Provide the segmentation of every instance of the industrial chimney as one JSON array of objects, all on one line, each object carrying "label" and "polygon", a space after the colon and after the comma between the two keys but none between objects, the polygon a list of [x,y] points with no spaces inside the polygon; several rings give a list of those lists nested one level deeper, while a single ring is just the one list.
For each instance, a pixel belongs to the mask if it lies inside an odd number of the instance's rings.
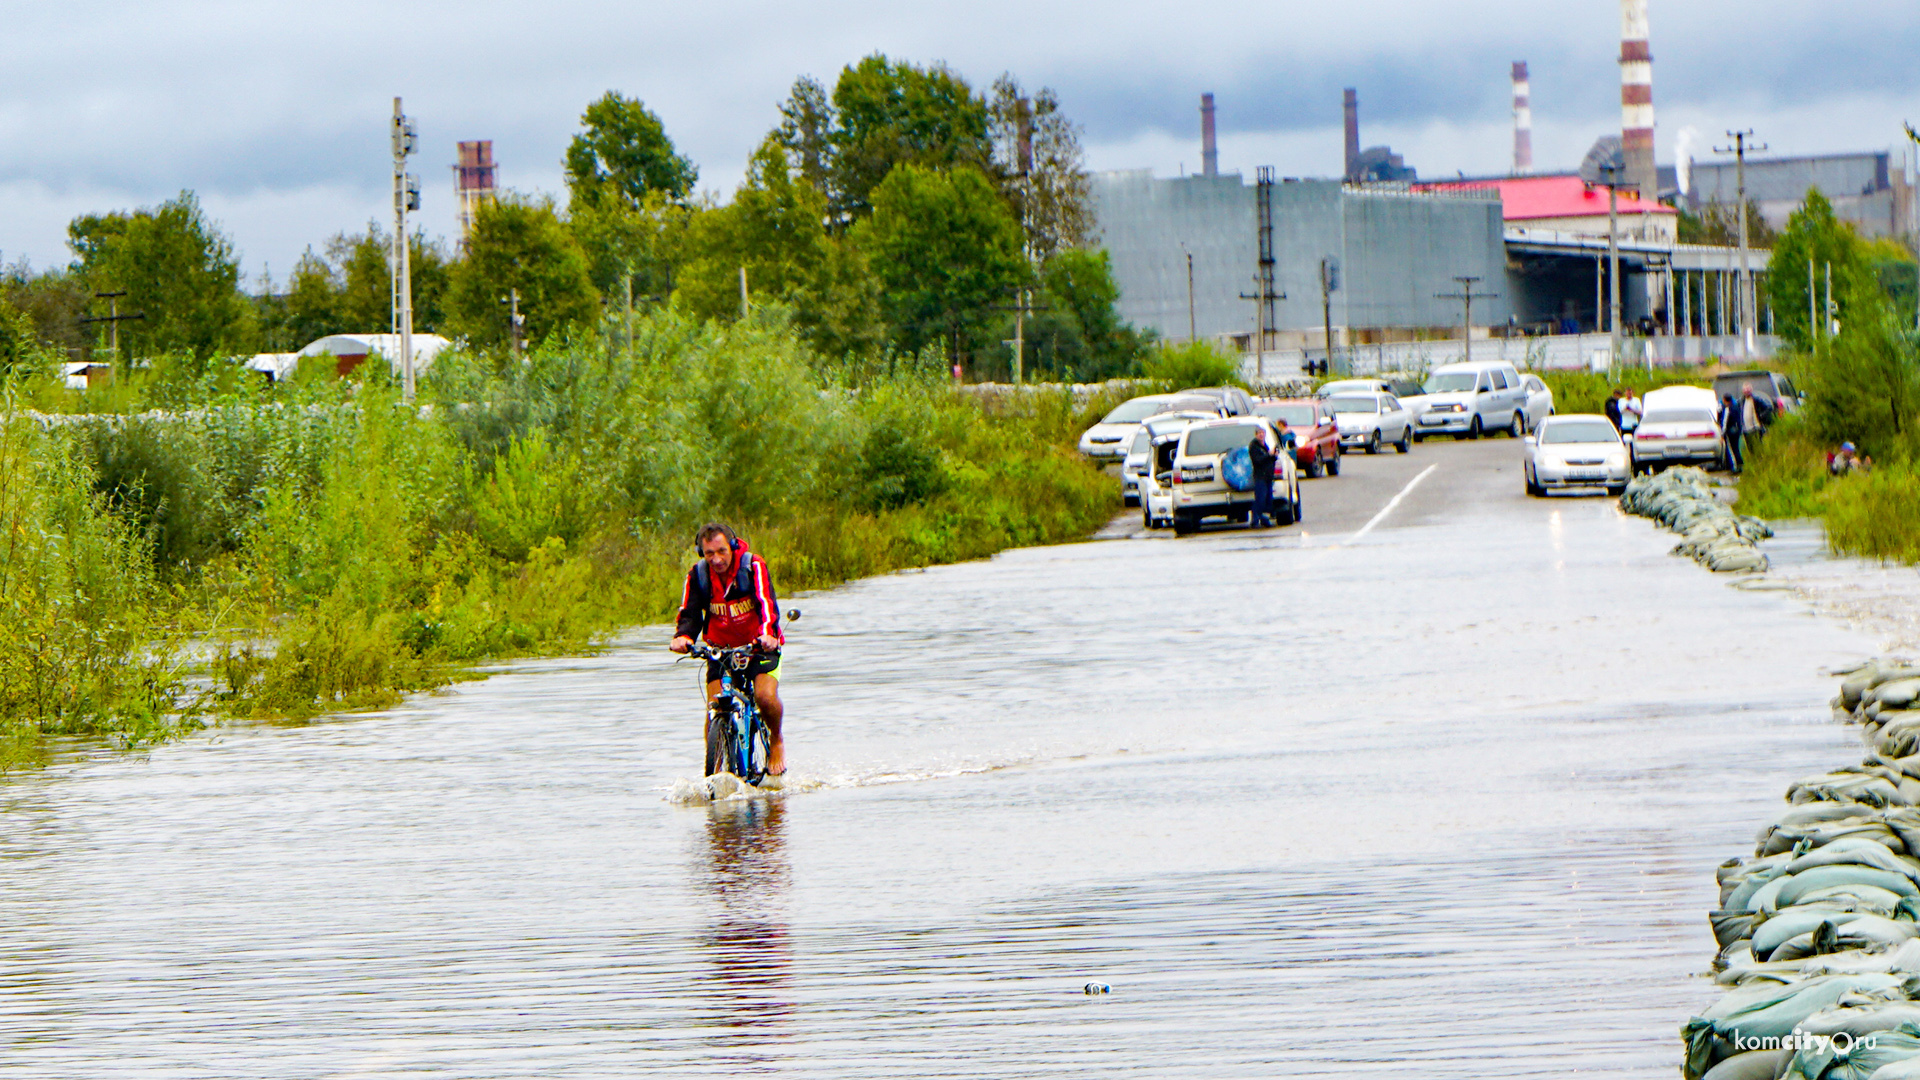
[{"label": "industrial chimney", "polygon": [[1357,92],[1355,88],[1345,88],[1344,93],[1345,162],[1345,176],[1348,181],[1358,180],[1360,149]]},{"label": "industrial chimney", "polygon": [[497,166],[493,159],[491,140],[458,141],[458,164],[454,165],[456,192],[456,216],[460,231],[460,244],[463,250],[470,235],[476,213],[482,204],[495,198],[497,181]]},{"label": "industrial chimney", "polygon": [[1626,182],[1637,187],[1642,198],[1651,200],[1659,196],[1654,154],[1654,113],[1652,98],[1647,0],[1621,0],[1622,41],[1620,59],[1622,87],[1622,127],[1621,136]]},{"label": "industrial chimney", "polygon": [[1528,68],[1526,61],[1515,61],[1512,65],[1512,103],[1514,134],[1513,162],[1512,171],[1516,174],[1530,173],[1532,166],[1530,92]]},{"label": "industrial chimney", "polygon": [[1216,136],[1214,95],[1210,92],[1202,94],[1201,102],[1202,134],[1202,175],[1215,178],[1218,174],[1218,154]]}]

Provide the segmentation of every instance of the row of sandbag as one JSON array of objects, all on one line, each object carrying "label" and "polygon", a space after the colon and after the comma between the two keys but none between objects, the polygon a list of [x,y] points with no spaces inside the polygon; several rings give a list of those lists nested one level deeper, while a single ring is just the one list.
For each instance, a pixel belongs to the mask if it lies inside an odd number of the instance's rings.
[{"label": "row of sandbag", "polygon": [[1704,471],[1694,467],[1682,466],[1634,477],[1620,498],[1620,506],[1629,513],[1653,518],[1683,537],[1672,553],[1687,555],[1716,572],[1755,572],[1768,570],[1768,559],[1755,545],[1773,534],[1771,528],[1761,519],[1736,514],[1715,498]]},{"label": "row of sandbag", "polygon": [[[1731,860],[1719,867],[1720,907],[1709,916],[1720,951],[1713,966],[1724,997],[1684,1026],[1687,1080],[1920,1080],[1920,989],[1920,755],[1905,735],[1883,740],[1878,730],[1866,735],[1871,751],[1863,764],[1804,779],[1788,788],[1788,807],[1757,835],[1754,858]],[[1863,710],[1875,687],[1895,681],[1905,666],[1885,661],[1850,671],[1837,706]]]}]

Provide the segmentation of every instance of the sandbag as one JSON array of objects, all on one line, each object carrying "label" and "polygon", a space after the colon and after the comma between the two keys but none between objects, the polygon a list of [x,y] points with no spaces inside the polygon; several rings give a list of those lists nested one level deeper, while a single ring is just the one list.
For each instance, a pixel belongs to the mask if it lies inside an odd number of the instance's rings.
[{"label": "sandbag", "polygon": [[1797,873],[1815,866],[1837,864],[1853,864],[1871,867],[1903,875],[1913,882],[1920,883],[1920,866],[1911,860],[1895,855],[1886,845],[1861,837],[1851,837],[1810,851],[1793,859],[1786,867],[1788,873]]},{"label": "sandbag", "polygon": [[1908,1024],[1891,1030],[1874,1032],[1857,1040],[1847,1036],[1810,1040],[1812,1044],[1795,1050],[1782,1074],[1782,1080],[1868,1080],[1884,1067],[1920,1057],[1920,1026]]},{"label": "sandbag", "polygon": [[1878,685],[1870,691],[1870,699],[1884,708],[1907,709],[1920,695],[1920,678],[1906,678]]},{"label": "sandbag", "polygon": [[1710,924],[1718,946],[1722,948],[1736,941],[1751,937],[1758,919],[1758,914],[1741,910],[1721,909],[1709,913]]},{"label": "sandbag", "polygon": [[1893,892],[1871,884],[1850,883],[1816,889],[1803,893],[1797,898],[1795,906],[1802,904],[1817,905],[1838,905],[1845,910],[1871,913],[1892,918],[1901,908],[1902,897]]},{"label": "sandbag", "polygon": [[1731,990],[1701,1015],[1691,1018],[1681,1029],[1687,1049],[1683,1071],[1687,1080],[1698,1080],[1709,1068],[1736,1052],[1736,1040],[1743,1044],[1749,1039],[1787,1036],[1798,1023],[1817,1011],[1833,1006],[1847,993],[1884,993],[1898,989],[1903,980],[1891,974],[1829,975],[1794,984],[1775,986],[1761,984]]},{"label": "sandbag", "polygon": [[1651,517],[1684,538],[1672,551],[1691,557],[1716,572],[1763,571],[1769,567],[1766,556],[1753,545],[1773,534],[1770,526],[1756,518],[1736,514],[1715,498],[1703,472],[1692,467],[1680,467],[1632,479],[1618,501],[1626,512]]},{"label": "sandbag", "polygon": [[1899,896],[1920,896],[1920,888],[1904,875],[1855,864],[1837,864],[1815,867],[1788,875],[1776,893],[1778,907],[1791,906],[1809,892],[1835,885],[1850,884],[1873,885]]},{"label": "sandbag", "polygon": [[1796,1030],[1811,1035],[1829,1037],[1842,1032],[1856,1038],[1875,1032],[1895,1029],[1904,1024],[1920,1024],[1920,1002],[1891,1002],[1865,1005],[1840,1005],[1819,1011],[1800,1023]]},{"label": "sandbag", "polygon": [[1778,946],[1791,939],[1811,932],[1823,922],[1831,921],[1838,925],[1859,917],[1859,912],[1805,910],[1790,908],[1776,914],[1757,925],[1751,935],[1751,947],[1756,958],[1766,961]]},{"label": "sandbag", "polygon": [[1703,1080],[1773,1080],[1778,1070],[1784,1067],[1792,1052],[1786,1049],[1749,1051],[1735,1054],[1716,1065],[1705,1074]]}]

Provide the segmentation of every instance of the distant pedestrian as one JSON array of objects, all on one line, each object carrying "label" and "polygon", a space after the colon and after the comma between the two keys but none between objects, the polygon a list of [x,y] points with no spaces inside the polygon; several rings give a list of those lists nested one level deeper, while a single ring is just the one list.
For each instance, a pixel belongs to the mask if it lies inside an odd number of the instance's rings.
[{"label": "distant pedestrian", "polygon": [[1250,461],[1252,467],[1253,501],[1249,522],[1251,528],[1263,528],[1271,525],[1270,516],[1271,496],[1277,461],[1276,448],[1269,444],[1266,424],[1257,424],[1248,448]]},{"label": "distant pedestrian", "polygon": [[1719,417],[1727,466],[1732,473],[1739,474],[1743,467],[1742,438],[1744,427],[1742,406],[1736,403],[1731,394],[1724,394]]},{"label": "distant pedestrian", "polygon": [[1849,441],[1842,443],[1838,451],[1828,455],[1827,464],[1830,475],[1839,476],[1858,471],[1865,471],[1871,468],[1871,459],[1865,455],[1859,454],[1854,444]]},{"label": "distant pedestrian", "polygon": [[1644,411],[1642,400],[1629,388],[1624,388],[1620,406],[1621,420],[1620,429],[1623,434],[1631,435],[1640,424]]},{"label": "distant pedestrian", "polygon": [[1622,392],[1616,388],[1605,404],[1605,414],[1617,430],[1622,430],[1622,413],[1621,402]]},{"label": "distant pedestrian", "polygon": [[1742,427],[1745,443],[1742,452],[1743,458],[1752,454],[1773,418],[1774,410],[1770,401],[1763,396],[1756,396],[1750,386],[1743,386],[1740,407]]}]

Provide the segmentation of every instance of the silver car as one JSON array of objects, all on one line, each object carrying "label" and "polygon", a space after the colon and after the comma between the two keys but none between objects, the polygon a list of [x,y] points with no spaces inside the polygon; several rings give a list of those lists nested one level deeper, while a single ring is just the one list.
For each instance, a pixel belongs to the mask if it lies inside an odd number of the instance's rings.
[{"label": "silver car", "polygon": [[1414,439],[1411,412],[1393,395],[1381,392],[1339,394],[1327,399],[1326,404],[1335,421],[1342,449],[1357,448],[1372,454],[1378,453],[1383,444],[1390,443],[1401,453],[1409,453]]},{"label": "silver car", "polygon": [[1601,487],[1616,495],[1624,491],[1631,473],[1629,451],[1617,429],[1607,417],[1592,413],[1549,416],[1532,435],[1526,436],[1523,469],[1526,493],[1538,497],[1550,490],[1577,487]]}]

